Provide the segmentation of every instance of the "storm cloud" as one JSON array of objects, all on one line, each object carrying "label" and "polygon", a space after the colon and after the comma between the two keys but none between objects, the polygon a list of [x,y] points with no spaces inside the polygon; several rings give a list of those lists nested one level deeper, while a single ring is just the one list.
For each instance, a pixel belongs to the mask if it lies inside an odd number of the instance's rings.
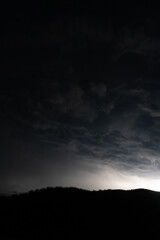
[{"label": "storm cloud", "polygon": [[22,15],[15,11],[15,15],[6,15],[0,40],[2,48],[3,68],[1,74],[0,103],[0,127],[1,131],[0,142],[1,149],[0,158],[0,178],[1,182],[0,191],[24,191],[32,188],[62,185],[83,187],[91,189],[104,188],[129,188],[144,187],[157,188],[159,180],[158,176],[160,168],[159,150],[160,132],[160,94],[159,90],[160,36],[157,31],[159,24],[153,9],[149,3],[143,4],[137,3],[126,12],[121,4],[114,5],[112,1],[106,9],[92,5],[92,12],[89,13],[90,7],[86,5],[84,9],[74,5],[58,4],[52,7],[51,13],[48,8],[44,9],[41,14],[37,10],[37,15],[31,14],[28,20],[28,12],[24,10]]}]

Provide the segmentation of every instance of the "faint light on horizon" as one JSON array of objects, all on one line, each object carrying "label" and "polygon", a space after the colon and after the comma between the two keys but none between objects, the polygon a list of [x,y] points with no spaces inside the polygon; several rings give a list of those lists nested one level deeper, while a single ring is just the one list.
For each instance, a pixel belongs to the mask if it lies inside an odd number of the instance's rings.
[{"label": "faint light on horizon", "polygon": [[108,189],[119,189],[126,190],[137,189],[141,188],[156,191],[160,191],[160,177],[149,174],[147,177],[147,175],[143,175],[141,176],[137,171],[137,175],[135,172],[134,174],[127,171],[123,171],[108,167],[105,168],[107,169],[100,171],[98,171],[93,173],[89,173],[85,174],[86,173],[81,173],[81,180],[76,179],[75,181],[75,185],[79,187],[88,189],[92,190],[96,190],[103,189],[103,190]]},{"label": "faint light on horizon", "polygon": [[108,172],[107,170],[105,175],[104,173],[102,174],[105,180],[105,176],[106,174],[106,177],[107,183],[103,184],[105,186],[105,184],[107,188],[116,189],[122,189],[126,190],[142,188],[151,190],[156,191],[160,191],[160,178],[150,175],[148,176],[140,176],[140,174],[134,174],[127,172],[120,171],[112,169],[111,168]]}]

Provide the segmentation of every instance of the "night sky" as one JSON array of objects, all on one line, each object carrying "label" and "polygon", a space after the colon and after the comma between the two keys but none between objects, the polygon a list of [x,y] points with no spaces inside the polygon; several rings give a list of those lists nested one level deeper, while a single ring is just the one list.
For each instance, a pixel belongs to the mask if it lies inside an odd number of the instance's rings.
[{"label": "night sky", "polygon": [[2,25],[0,39],[1,52],[0,91],[0,193],[21,192],[51,186],[72,186],[87,189],[123,189],[146,188],[160,191],[160,30],[159,7],[148,1],[108,1],[105,6],[96,1],[84,4],[79,1],[60,1],[56,0],[49,4],[31,6],[3,6],[1,18]]}]

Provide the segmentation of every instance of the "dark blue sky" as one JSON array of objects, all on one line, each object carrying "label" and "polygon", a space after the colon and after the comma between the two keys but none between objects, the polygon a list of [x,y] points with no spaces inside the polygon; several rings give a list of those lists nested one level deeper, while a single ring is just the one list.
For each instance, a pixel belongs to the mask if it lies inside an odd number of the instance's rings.
[{"label": "dark blue sky", "polygon": [[149,1],[135,1],[126,5],[119,1],[108,1],[107,6],[100,6],[97,2],[93,2],[91,6],[69,1],[56,1],[52,4],[43,6],[21,6],[21,11],[17,10],[16,6],[5,6],[3,18],[3,26],[0,39],[2,67],[0,89],[0,102],[1,106],[0,115],[0,192],[22,191],[49,186],[73,186],[90,189],[118,188],[125,189],[142,187],[156,190],[160,190],[160,151],[159,147],[160,137],[160,47],[159,14],[157,8]]}]

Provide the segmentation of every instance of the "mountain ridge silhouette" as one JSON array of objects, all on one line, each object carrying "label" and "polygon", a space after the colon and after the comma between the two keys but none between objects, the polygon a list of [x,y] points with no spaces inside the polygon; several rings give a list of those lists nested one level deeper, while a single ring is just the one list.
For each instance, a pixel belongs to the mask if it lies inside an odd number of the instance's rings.
[{"label": "mountain ridge silhouette", "polygon": [[93,190],[93,191],[71,187],[57,187],[53,188],[49,187],[47,188],[39,189],[19,194],[14,194],[10,196],[0,196],[0,218],[1,224],[0,239],[56,239],[91,239],[95,238],[98,239],[105,235],[110,236],[113,238],[121,237],[126,238],[133,237],[155,237],[159,236],[160,202],[160,192],[158,192],[146,189],[122,190],[119,189],[115,190]]}]

